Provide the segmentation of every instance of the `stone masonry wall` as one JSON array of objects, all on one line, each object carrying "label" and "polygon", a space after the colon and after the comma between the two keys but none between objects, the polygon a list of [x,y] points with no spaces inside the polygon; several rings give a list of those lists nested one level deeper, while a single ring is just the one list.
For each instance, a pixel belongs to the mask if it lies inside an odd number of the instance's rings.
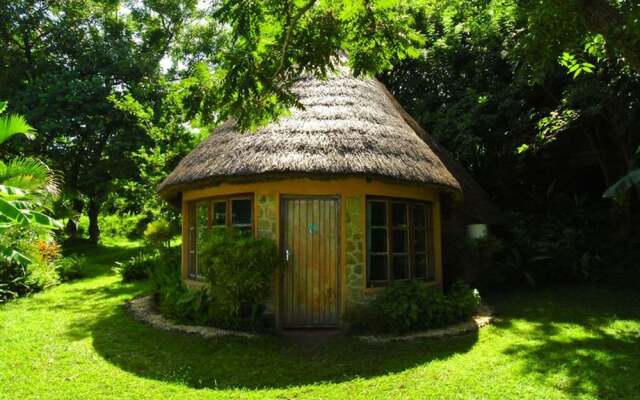
[{"label": "stone masonry wall", "polygon": [[277,233],[277,225],[278,221],[277,208],[277,196],[274,194],[258,194],[257,197],[257,236],[259,238],[268,238],[276,241],[278,240]]},{"label": "stone masonry wall", "polygon": [[362,246],[365,235],[364,230],[364,216],[362,212],[362,206],[363,198],[359,196],[346,197],[345,210],[345,221],[346,235],[345,239],[346,253],[346,294],[347,306],[363,303],[365,299],[364,291],[365,287],[364,274],[365,274],[364,255],[362,250]]},{"label": "stone masonry wall", "polygon": [[[256,227],[256,238],[268,238],[278,243],[278,233],[277,228],[278,224],[277,203],[277,196],[274,194],[258,193],[256,196],[257,214]],[[275,318],[275,312],[276,304],[275,299],[276,277],[275,277],[272,285],[273,289],[271,294],[267,300],[266,305],[266,312],[271,318]]]}]

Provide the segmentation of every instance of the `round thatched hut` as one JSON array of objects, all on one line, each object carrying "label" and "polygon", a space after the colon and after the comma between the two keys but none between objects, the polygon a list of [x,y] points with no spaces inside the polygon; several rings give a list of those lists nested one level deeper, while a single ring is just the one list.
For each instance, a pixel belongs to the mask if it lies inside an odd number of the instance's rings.
[{"label": "round thatched hut", "polygon": [[[393,280],[415,279],[435,288],[442,288],[442,233],[441,210],[442,199],[462,199],[463,192],[477,197],[480,190],[463,168],[449,157],[445,151],[416,124],[381,83],[372,78],[355,78],[344,69],[327,80],[302,79],[294,89],[305,109],[293,109],[291,114],[252,133],[239,132],[231,121],[223,124],[191,152],[159,186],[159,192],[166,199],[180,205],[183,218],[182,272],[185,282],[191,286],[199,284],[198,239],[210,226],[233,226],[259,237],[268,237],[278,242],[289,265],[275,281],[271,309],[280,327],[328,327],[337,325],[343,312],[351,305],[360,303]],[[478,213],[471,209],[462,209],[472,216]]]}]

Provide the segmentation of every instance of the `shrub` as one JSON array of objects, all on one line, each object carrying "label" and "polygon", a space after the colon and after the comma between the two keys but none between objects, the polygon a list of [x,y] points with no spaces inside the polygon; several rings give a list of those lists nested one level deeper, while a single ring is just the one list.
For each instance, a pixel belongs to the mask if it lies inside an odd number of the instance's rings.
[{"label": "shrub", "polygon": [[429,292],[421,283],[414,281],[408,281],[404,282],[394,282],[384,288],[382,292],[373,300],[373,308],[378,310],[382,316],[386,326],[386,330],[402,332],[423,328],[426,321],[427,313],[433,311],[425,309],[429,302]]},{"label": "shrub", "polygon": [[123,282],[128,282],[147,279],[152,268],[159,263],[159,255],[156,251],[152,253],[141,253],[124,262],[115,262],[118,266],[113,269],[121,275]]},{"label": "shrub", "polygon": [[56,242],[52,241],[40,241],[36,242],[31,251],[31,257],[32,261],[27,267],[27,276],[25,282],[29,287],[31,291],[40,291],[56,285],[60,282],[60,277],[56,268],[56,264],[61,256],[61,248]]},{"label": "shrub", "polygon": [[145,229],[143,236],[144,240],[151,245],[156,248],[164,248],[168,247],[171,240],[175,235],[177,233],[175,231],[169,222],[165,220],[157,220],[148,224]]},{"label": "shrub", "polygon": [[192,290],[185,287],[181,281],[179,258],[174,258],[174,262],[163,262],[157,263],[149,270],[149,280],[154,299],[161,313],[166,316],[183,323],[206,324],[215,324],[216,320],[214,303],[209,293],[205,288],[198,290]]},{"label": "shrub", "polygon": [[[114,215],[99,215],[99,224],[101,232],[101,236],[106,237],[121,237],[131,239],[136,239],[141,238],[148,221],[141,215],[130,214],[122,215],[112,214]],[[89,222],[87,216],[82,216],[79,220],[78,234],[82,234],[87,231]]]},{"label": "shrub", "polygon": [[478,292],[461,283],[455,283],[449,295],[426,288],[423,283],[415,281],[404,281],[402,282],[395,282],[385,287],[379,295],[368,304],[357,307],[345,314],[345,320],[352,332],[395,333],[403,333],[417,330],[434,328],[465,320],[471,317],[481,302]]},{"label": "shrub", "polygon": [[7,302],[13,299],[27,294],[31,291],[29,286],[26,281],[27,277],[27,272],[24,267],[16,263],[0,258],[0,304]]},{"label": "shrub", "polygon": [[85,276],[85,272],[82,268],[86,261],[85,257],[80,257],[72,255],[60,258],[56,263],[56,268],[59,274],[61,282],[67,282],[81,278]]},{"label": "shrub", "polygon": [[0,258],[0,303],[6,302],[15,298],[34,292],[40,291],[56,285],[60,282],[60,277],[57,265],[61,257],[61,248],[54,240],[41,240],[32,242],[23,240],[18,242],[20,250],[29,256],[31,262],[26,266],[20,265],[5,258]]},{"label": "shrub", "polygon": [[256,239],[245,236],[232,229],[213,230],[206,238],[199,256],[205,268],[204,274],[209,284],[209,292],[215,304],[216,316],[220,324],[231,328],[246,327],[254,327],[262,315],[265,303],[271,290],[274,272],[285,264],[275,243],[268,239]]},{"label": "shrub", "polygon": [[29,287],[31,291],[41,291],[56,285],[60,282],[60,277],[57,271],[55,262],[51,262],[41,259],[35,259],[27,268],[27,276],[25,282]]}]

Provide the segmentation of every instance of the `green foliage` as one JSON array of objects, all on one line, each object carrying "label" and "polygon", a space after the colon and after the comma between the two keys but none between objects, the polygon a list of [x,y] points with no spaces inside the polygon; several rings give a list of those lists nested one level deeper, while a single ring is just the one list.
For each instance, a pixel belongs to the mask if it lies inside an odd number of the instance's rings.
[{"label": "green foliage", "polygon": [[149,223],[145,229],[143,236],[144,240],[154,247],[159,249],[168,247],[171,240],[175,237],[178,232],[167,220],[156,220]]},{"label": "green foliage", "polygon": [[449,234],[443,237],[443,265],[445,284],[461,280],[482,288],[489,287],[493,288],[507,286],[507,276],[502,269],[498,267],[504,256],[505,244],[503,240],[493,235],[480,239],[470,239],[466,236]]},{"label": "green foliage", "polygon": [[445,295],[440,292],[426,288],[423,283],[414,281],[405,281],[403,282],[395,282],[387,286],[366,306],[357,307],[345,315],[345,320],[352,332],[395,333],[402,333],[445,326],[452,323],[463,321],[469,318],[476,312],[481,300],[478,292],[459,282],[453,285],[449,294]]},{"label": "green foliage", "polygon": [[10,261],[6,259],[0,259],[0,304],[4,303],[29,293],[31,290],[27,282],[27,272],[24,266],[16,262]]},{"label": "green foliage", "polygon": [[[10,236],[17,231],[31,231],[31,236],[38,235],[45,238],[52,230],[62,227],[58,221],[40,212],[45,205],[48,196],[57,193],[55,178],[47,166],[38,160],[30,159],[15,159],[6,163],[0,159],[0,257],[4,258],[10,262],[15,262],[25,265],[31,261],[19,248],[10,245]],[[34,129],[26,123],[24,117],[16,115],[6,116],[1,115],[7,108],[7,102],[0,102],[0,144],[16,134],[27,134],[31,139]],[[42,280],[46,282],[46,273],[42,272]]]},{"label": "green foliage", "polygon": [[86,276],[85,266],[87,262],[87,258],[74,255],[69,255],[61,258],[56,261],[56,269],[62,282],[68,282],[76,280],[82,278]]},{"label": "green foliage", "polygon": [[[132,200],[131,208],[117,211],[139,213],[141,202],[156,197],[153,185],[143,178],[135,155],[143,149],[184,149],[184,145],[176,143],[184,138],[189,139],[189,131],[179,125],[185,113],[174,110],[162,112],[174,75],[164,79],[165,72],[160,66],[160,60],[174,52],[183,32],[198,16],[195,0],[126,2],[108,2],[89,0],[54,2],[38,0],[19,0],[0,4],[0,29],[3,39],[3,50],[0,56],[0,97],[12,96],[12,106],[31,121],[37,121],[39,134],[34,141],[10,143],[14,151],[37,156],[65,177],[65,189],[80,193],[89,200],[94,229],[89,232],[96,243],[99,238],[97,216],[103,203],[115,189],[126,194],[122,187],[132,182],[145,185]],[[148,106],[155,125],[166,127],[162,137],[151,136],[132,115],[118,107],[111,98],[129,95]],[[178,160],[170,156],[163,168],[171,169]],[[171,125],[167,117],[180,122]]]},{"label": "green foliage", "polygon": [[137,280],[143,280],[148,278],[151,270],[159,263],[159,254],[156,252],[149,253],[143,252],[123,262],[116,262],[117,267],[114,267],[114,271],[122,277],[122,282],[129,282]]},{"label": "green foliage", "polygon": [[34,128],[29,125],[24,117],[24,116],[16,114],[6,115],[2,115],[6,110],[8,105],[8,101],[0,101],[0,144],[1,144],[13,136],[19,134],[23,134],[29,138],[33,137]]},{"label": "green foliage", "polygon": [[[297,103],[297,98],[291,91],[292,84],[304,73],[324,78],[341,60],[345,60],[357,74],[376,74],[388,69],[399,60],[418,55],[423,41],[422,35],[414,26],[413,16],[407,11],[423,6],[417,1],[324,1],[284,2],[271,0],[240,3],[229,0],[213,3],[209,21],[210,32],[215,30],[218,34],[204,43],[214,50],[195,59],[190,68],[192,83],[188,102],[194,112],[201,112],[203,119],[221,121],[233,116],[243,128],[253,128],[278,116]],[[208,65],[215,65],[215,69],[209,70]]]},{"label": "green foliage", "polygon": [[560,56],[559,60],[559,64],[567,68],[568,72],[572,74],[574,79],[578,77],[582,72],[589,73],[593,73],[596,66],[592,64],[583,60],[578,59],[572,54],[567,52],[563,52],[562,56]]},{"label": "green foliage", "polygon": [[220,321],[226,326],[239,326],[243,324],[255,325],[261,318],[265,303],[272,287],[274,273],[284,265],[282,257],[273,241],[268,239],[256,239],[245,236],[232,229],[219,229],[211,232],[206,238],[198,255],[205,269],[202,273],[207,279],[211,296],[215,301]]},{"label": "green foliage", "polygon": [[162,262],[157,262],[149,269],[149,281],[156,304],[163,315],[182,323],[204,325],[213,325],[220,326],[219,314],[217,309],[217,305],[206,288],[195,290],[186,288],[183,284],[180,272],[180,255],[179,248],[175,248],[165,255]]},{"label": "green foliage", "polygon": [[[147,221],[145,217],[141,215],[136,215],[126,214],[124,215],[114,214],[102,215],[99,218],[100,228],[103,235],[107,237],[116,238],[138,239],[142,237]],[[84,216],[80,218],[79,225],[80,232],[86,232],[88,227],[89,219]]]},{"label": "green foliage", "polygon": [[41,259],[37,259],[27,267],[28,274],[25,281],[26,285],[30,287],[30,291],[35,292],[48,289],[60,283],[60,276],[55,262],[47,261]]},{"label": "green foliage", "polygon": [[513,213],[508,217],[511,223],[505,236],[505,252],[495,264],[497,275],[501,276],[502,285],[506,287],[524,283],[532,287],[552,282],[597,280],[601,278],[599,271],[602,267],[602,256],[609,252],[606,245],[608,233],[601,230],[606,214],[600,208],[581,199],[574,199],[571,208],[563,207],[556,207],[545,216]]}]

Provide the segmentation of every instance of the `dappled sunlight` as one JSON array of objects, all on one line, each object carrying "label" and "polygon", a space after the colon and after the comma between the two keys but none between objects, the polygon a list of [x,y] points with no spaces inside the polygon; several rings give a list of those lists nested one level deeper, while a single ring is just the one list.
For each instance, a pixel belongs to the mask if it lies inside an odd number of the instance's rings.
[{"label": "dappled sunlight", "polygon": [[[558,308],[558,304],[540,310],[539,314],[532,313],[523,318],[510,319],[508,325],[498,321],[497,327],[508,329],[508,334],[516,336],[511,344],[503,350],[505,354],[518,360],[522,372],[572,396],[587,395],[602,398],[614,397],[616,392],[635,393],[640,392],[640,312],[630,319],[629,307],[620,304],[627,296],[635,294],[624,294],[603,305],[600,297],[595,305],[589,303],[595,299],[590,298],[582,303],[564,303],[562,308]],[[621,321],[615,315],[623,311],[629,318]],[[582,316],[595,309],[599,311],[596,315]],[[508,317],[511,313],[520,314],[517,310],[510,310]]]}]

